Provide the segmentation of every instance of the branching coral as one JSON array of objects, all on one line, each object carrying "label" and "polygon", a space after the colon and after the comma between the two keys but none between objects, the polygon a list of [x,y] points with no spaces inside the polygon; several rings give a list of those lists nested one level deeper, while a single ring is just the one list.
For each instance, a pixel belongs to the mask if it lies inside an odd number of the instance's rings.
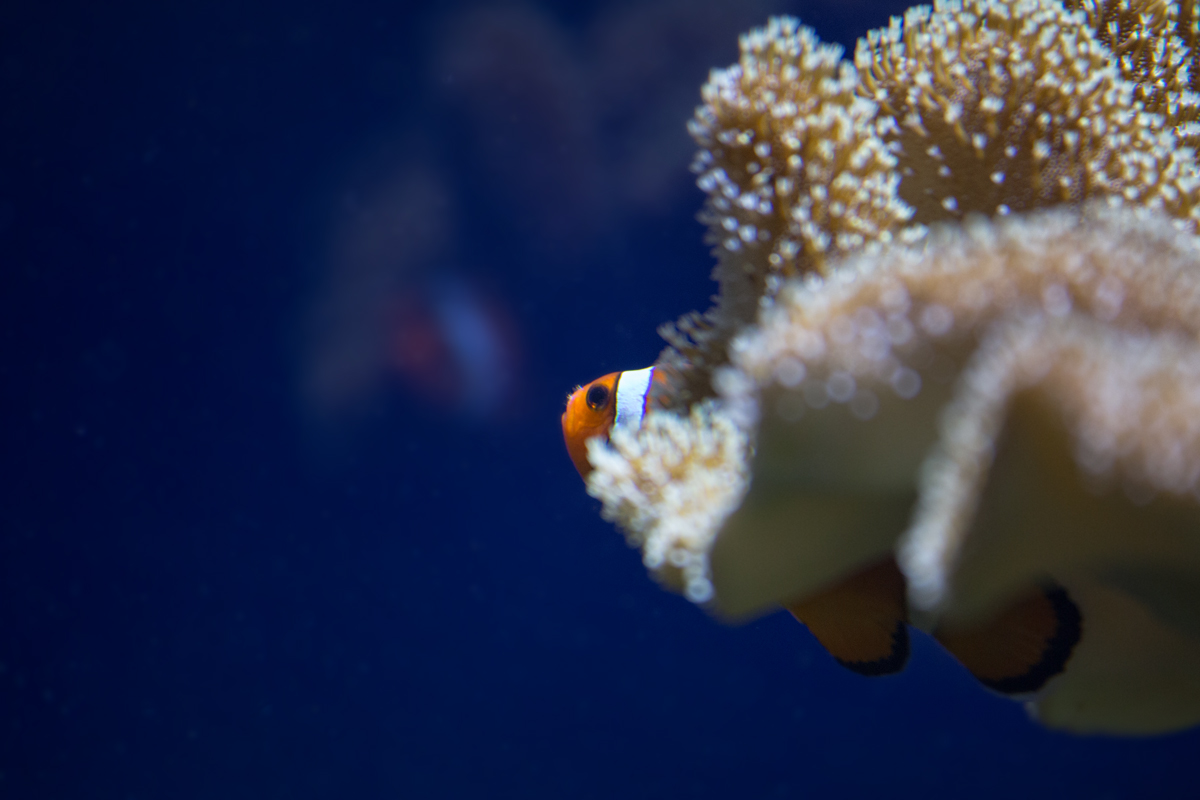
[{"label": "branching coral", "polygon": [[1055,0],[966,0],[917,9],[860,42],[853,69],[810,32],[785,19],[743,37],[741,62],[711,76],[692,127],[721,292],[717,307],[670,328],[663,363],[676,377],[666,399],[694,409],[690,416],[651,413],[643,430],[614,434],[612,448],[594,444],[589,490],[625,529],[660,579],[726,618],[741,618],[818,595],[870,564],[895,556],[907,582],[912,619],[923,627],[967,630],[993,619],[1030,588],[1046,581],[1065,588],[1083,615],[1083,635],[1066,668],[1033,702],[1031,710],[1049,726],[1141,734],[1200,723],[1200,241],[1195,234],[1200,187],[1192,144],[1196,139],[1195,3],[1178,6],[1155,1],[1063,4]]},{"label": "branching coral", "polygon": [[[1159,87],[1161,70],[1130,68],[1131,76],[1154,80],[1154,88],[1139,92],[1139,84],[1124,78],[1116,60],[1081,14],[1069,13],[1058,0],[967,0],[959,9],[918,7],[883,31],[871,32],[855,53],[864,91],[899,123],[892,134],[904,153],[900,196],[916,208],[919,221],[964,217],[967,213],[1004,214],[1113,194],[1147,207],[1163,207],[1177,218],[1190,218],[1197,198],[1192,152],[1180,149],[1174,130],[1156,110],[1161,106],[1183,105],[1182,93]],[[1143,101],[1148,94],[1157,100],[1152,109]]]},{"label": "branching coral", "polygon": [[717,308],[703,317],[691,315],[663,331],[678,351],[667,355],[668,363],[681,369],[678,391],[685,401],[711,393],[708,369],[723,362],[727,339],[756,316],[761,297],[775,294],[781,279],[824,269],[829,258],[873,242],[888,242],[913,211],[896,197],[896,159],[881,136],[894,123],[879,114],[878,104],[859,95],[857,74],[841,57],[841,47],[819,43],[813,32],[784,17],[742,38],[740,63],[713,73],[701,92],[705,101],[688,127],[701,148],[692,167],[708,197],[701,219],[709,225],[708,242],[715,245],[718,263],[714,276],[721,286]]},{"label": "branching coral", "polygon": [[1195,124],[1200,117],[1200,102],[1194,94],[1200,90],[1200,51],[1195,47],[1199,31],[1196,5],[1191,2],[1173,3],[1162,0],[1138,2],[1127,0],[1069,0],[1063,4],[1070,10],[1082,10],[1097,39],[1112,52],[1122,77],[1134,84],[1134,97],[1150,112],[1162,115],[1166,126],[1174,129],[1182,144],[1194,148],[1200,138],[1200,131]]},{"label": "branching coral", "polygon": [[753,319],[763,298],[773,296],[783,279],[811,272],[826,273],[831,259],[861,247],[920,237],[927,225],[976,213],[1003,215],[1106,196],[1164,211],[1192,228],[1200,195],[1193,150],[1198,134],[1195,7],[1158,1],[1091,3],[1073,13],[1056,0],[971,0],[918,8],[860,40],[852,69],[836,46],[820,43],[812,31],[785,17],[742,37],[740,63],[712,73],[690,129],[700,148],[693,166],[708,197],[702,216],[717,259],[718,305],[704,315],[690,314],[661,331],[672,346],[663,354],[662,365],[674,368],[676,391],[667,399],[684,405],[712,394],[711,369],[726,362],[728,340]]},{"label": "branching coral", "polygon": [[686,420],[671,414],[651,414],[641,432],[624,429],[613,430],[611,449],[599,439],[589,441],[589,457],[595,467],[588,491],[605,498],[604,517],[617,522],[627,531],[631,545],[642,547],[644,563],[668,586],[687,595],[695,603],[712,600],[713,590],[709,575],[707,553],[722,520],[744,495],[747,484],[747,441],[744,432],[726,416],[715,412],[710,402],[697,405]]}]

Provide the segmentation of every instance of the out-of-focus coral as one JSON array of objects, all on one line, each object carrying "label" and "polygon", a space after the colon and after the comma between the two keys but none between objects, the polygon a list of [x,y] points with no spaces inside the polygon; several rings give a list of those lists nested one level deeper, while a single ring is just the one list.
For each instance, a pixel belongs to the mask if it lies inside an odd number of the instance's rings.
[{"label": "out-of-focus coral", "polygon": [[605,499],[604,516],[626,529],[630,544],[642,548],[644,562],[665,585],[684,593],[695,602],[707,602],[713,595],[706,554],[722,521],[743,496],[747,483],[747,441],[745,433],[725,414],[715,413],[711,403],[697,404],[686,419],[673,414],[651,414],[641,434],[623,426],[612,431],[611,448],[596,437],[588,442],[589,459],[597,468],[588,490]]},{"label": "out-of-focus coral", "polygon": [[[669,401],[706,410],[665,423],[653,412],[642,430],[593,449],[589,490],[625,528],[660,578],[727,618],[743,618],[812,596],[894,553],[905,576],[914,624],[968,629],[997,615],[1031,586],[1050,580],[1066,588],[1083,615],[1082,638],[1064,671],[1030,702],[1030,711],[1048,725],[1082,731],[1151,733],[1200,723],[1200,280],[1192,76],[1195,6],[1137,2],[1068,9],[1056,0],[969,0],[916,10],[860,41],[854,69],[792,21],[781,20],[743,37],[740,64],[713,73],[692,127],[721,296],[713,310],[677,322],[660,363],[674,372]],[[722,493],[687,443],[703,441],[703,452],[746,453],[747,467],[720,459]],[[673,543],[651,555],[650,542]]]}]

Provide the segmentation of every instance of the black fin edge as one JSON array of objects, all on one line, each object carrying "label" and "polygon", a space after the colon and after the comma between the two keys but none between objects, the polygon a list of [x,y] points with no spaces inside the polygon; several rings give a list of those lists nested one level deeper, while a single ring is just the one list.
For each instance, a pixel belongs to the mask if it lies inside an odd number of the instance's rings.
[{"label": "black fin edge", "polygon": [[1041,689],[1049,679],[1062,672],[1081,636],[1082,628],[1081,612],[1063,588],[1057,585],[1043,590],[1054,610],[1058,625],[1054,635],[1046,645],[1039,661],[1022,675],[995,680],[978,679],[988,688],[1006,695],[1033,693]]},{"label": "black fin edge", "polygon": [[842,666],[860,675],[871,677],[893,674],[902,671],[910,656],[910,642],[906,623],[898,620],[892,634],[892,652],[884,658],[872,661],[862,662],[845,661],[835,656],[835,660]]}]

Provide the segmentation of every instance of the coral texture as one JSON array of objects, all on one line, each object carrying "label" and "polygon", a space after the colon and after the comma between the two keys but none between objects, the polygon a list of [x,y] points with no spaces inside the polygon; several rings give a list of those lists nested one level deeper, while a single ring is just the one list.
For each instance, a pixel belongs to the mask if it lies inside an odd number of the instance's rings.
[{"label": "coral texture", "polygon": [[1074,11],[1056,0],[970,0],[917,7],[859,41],[852,67],[836,45],[826,44],[792,18],[780,18],[742,37],[739,63],[712,73],[689,129],[700,148],[692,166],[707,197],[702,217],[717,259],[718,305],[704,314],[692,313],[660,330],[671,345],[660,360],[675,373],[673,402],[685,405],[712,394],[712,369],[726,362],[728,342],[789,277],[828,270],[831,259],[865,246],[918,239],[928,225],[976,213],[999,215],[1104,197],[1161,210],[1193,227],[1200,190],[1192,147],[1198,136],[1195,3],[1129,2],[1083,3]]},{"label": "coral texture", "polygon": [[642,548],[644,563],[664,584],[687,595],[694,603],[711,601],[714,592],[709,578],[707,554],[718,528],[726,513],[741,500],[747,485],[747,441],[744,432],[723,414],[716,413],[710,402],[696,405],[687,419],[671,414],[651,414],[640,433],[624,428],[613,431],[611,449],[596,438],[589,442],[589,456],[596,468],[589,482],[589,493],[606,499],[603,515],[626,530],[631,544]]},{"label": "coral texture", "polygon": [[871,33],[855,52],[864,91],[899,123],[891,135],[904,151],[900,196],[917,209],[917,220],[956,219],[971,213],[1004,214],[1109,195],[1189,219],[1196,204],[1196,188],[1192,152],[1180,149],[1176,131],[1161,116],[1178,94],[1182,106],[1184,92],[1161,87],[1160,70],[1129,68],[1130,76],[1153,82],[1153,89],[1139,90],[1083,15],[1067,11],[1058,0],[1023,0],[1011,3],[969,0],[960,7],[936,11],[918,6],[883,30]]},{"label": "coral texture", "polygon": [[1200,184],[1192,146],[1197,139],[1196,3],[967,0],[919,8],[859,41],[853,66],[793,20],[778,19],[742,38],[740,63],[712,73],[690,129],[701,148],[695,161],[721,290],[716,307],[664,329],[670,345],[660,361],[673,378],[665,403],[692,413],[651,413],[643,430],[614,436],[613,447],[594,446],[589,490],[623,528],[659,579],[725,618],[744,618],[817,593],[880,558],[895,555],[907,581],[913,620],[926,627],[984,621],[1032,584],[1050,579],[1067,588],[1084,614],[1084,639],[1066,669],[1030,707],[1046,724],[1078,730],[1147,733],[1200,723],[1200,591]]}]

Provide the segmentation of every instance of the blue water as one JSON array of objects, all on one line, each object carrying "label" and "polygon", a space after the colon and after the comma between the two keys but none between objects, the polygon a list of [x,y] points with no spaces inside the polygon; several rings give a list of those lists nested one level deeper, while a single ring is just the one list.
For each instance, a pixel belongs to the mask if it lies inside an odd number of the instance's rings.
[{"label": "blue water", "polygon": [[[775,10],[797,12],[827,38],[848,43],[901,6],[718,2],[546,3],[473,12],[468,4],[344,4],[308,2],[8,3],[0,7],[0,575],[0,798],[431,798],[1150,797],[1191,792],[1199,732],[1144,740],[1076,738],[1039,729],[1015,704],[989,693],[920,635],[906,673],[872,681],[841,669],[786,615],[728,629],[656,585],[583,489],[565,454],[557,421],[568,389],[610,370],[646,366],[662,347],[655,326],[708,302],[713,292],[683,125],[709,67],[734,61],[737,34]],[[438,304],[448,285],[471,287],[452,315]],[[475,341],[474,358],[452,359],[453,341]]]}]

